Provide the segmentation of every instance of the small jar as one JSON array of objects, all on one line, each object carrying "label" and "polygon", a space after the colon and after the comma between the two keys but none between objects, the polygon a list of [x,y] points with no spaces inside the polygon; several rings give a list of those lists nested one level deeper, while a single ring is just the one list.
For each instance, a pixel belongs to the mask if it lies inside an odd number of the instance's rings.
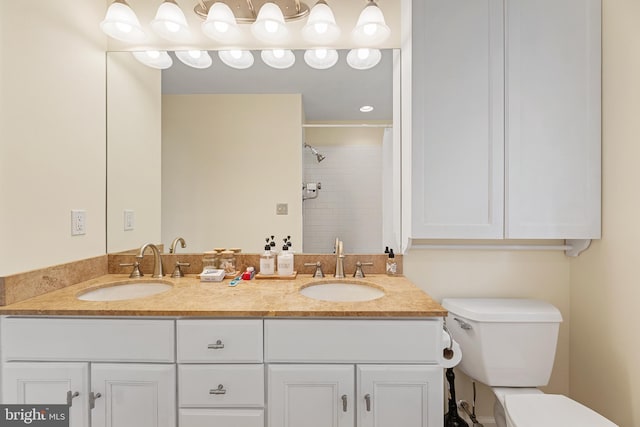
[{"label": "small jar", "polygon": [[233,251],[226,250],[221,252],[220,257],[220,261],[219,268],[224,270],[226,275],[232,275],[236,273],[236,261],[235,256]]},{"label": "small jar", "polygon": [[217,269],[218,267],[218,259],[217,252],[215,251],[205,251],[203,257],[202,262],[203,266],[203,270],[208,267],[209,268],[213,268]]}]

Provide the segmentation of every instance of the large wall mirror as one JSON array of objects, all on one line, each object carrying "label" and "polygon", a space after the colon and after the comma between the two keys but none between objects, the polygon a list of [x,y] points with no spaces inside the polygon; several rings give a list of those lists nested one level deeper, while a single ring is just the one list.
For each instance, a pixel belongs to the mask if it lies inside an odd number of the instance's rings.
[{"label": "large wall mirror", "polygon": [[[340,61],[329,70],[314,70],[305,64],[301,52],[296,52],[296,65],[281,71],[262,64],[257,51],[254,66],[243,71],[223,65],[212,51],[213,66],[202,70],[187,67],[173,56],[173,67],[160,71],[141,64],[128,52],[109,52],[107,60],[107,169],[107,251],[117,252],[136,248],[146,242],[162,242],[166,248],[178,235],[187,241],[187,252],[201,252],[218,247],[239,247],[245,252],[261,252],[266,237],[275,236],[276,242],[290,235],[296,252],[331,253],[336,236],[344,240],[347,253],[380,253],[386,246],[399,247],[400,209],[399,51],[385,50],[379,65],[369,70],[353,70],[344,61],[347,51],[340,51]],[[370,104],[375,110],[366,114],[359,109]]]}]

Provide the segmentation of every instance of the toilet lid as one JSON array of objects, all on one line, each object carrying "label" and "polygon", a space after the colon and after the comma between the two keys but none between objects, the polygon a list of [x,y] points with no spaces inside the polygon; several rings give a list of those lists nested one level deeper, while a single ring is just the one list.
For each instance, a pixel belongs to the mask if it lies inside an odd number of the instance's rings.
[{"label": "toilet lid", "polygon": [[505,395],[505,414],[512,427],[586,427],[616,427],[618,426],[587,407],[562,395],[544,394],[531,394],[527,395]]}]

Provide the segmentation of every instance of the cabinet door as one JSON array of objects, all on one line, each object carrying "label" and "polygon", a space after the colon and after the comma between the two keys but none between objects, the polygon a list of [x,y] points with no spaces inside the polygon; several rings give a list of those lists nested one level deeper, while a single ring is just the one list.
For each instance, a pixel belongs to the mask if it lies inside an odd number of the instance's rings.
[{"label": "cabinet door", "polygon": [[91,390],[96,395],[101,394],[95,401],[95,407],[92,411],[92,427],[176,427],[176,382],[175,365],[125,364],[92,364],[91,369]]},{"label": "cabinet door", "polygon": [[358,427],[433,427],[442,425],[443,415],[443,376],[442,369],[436,366],[420,365],[358,365],[357,370],[357,389]]},{"label": "cabinet door", "polygon": [[268,414],[268,427],[354,427],[354,369],[352,365],[269,365],[268,370],[268,397],[269,407]]},{"label": "cabinet door", "polygon": [[413,0],[412,7],[411,90],[411,116],[411,186],[411,229],[409,238],[501,238],[503,234],[504,92],[503,0]]},{"label": "cabinet door", "polygon": [[600,177],[601,117],[600,46],[601,0],[506,0],[507,53],[506,57],[507,177],[508,187],[506,195],[506,238],[548,238],[583,239],[600,237]]},{"label": "cabinet door", "polygon": [[2,381],[3,403],[10,404],[66,404],[71,403],[69,410],[69,427],[89,427],[88,394],[89,387],[88,368],[88,363],[56,363],[34,362],[32,363],[8,363],[4,365]]}]

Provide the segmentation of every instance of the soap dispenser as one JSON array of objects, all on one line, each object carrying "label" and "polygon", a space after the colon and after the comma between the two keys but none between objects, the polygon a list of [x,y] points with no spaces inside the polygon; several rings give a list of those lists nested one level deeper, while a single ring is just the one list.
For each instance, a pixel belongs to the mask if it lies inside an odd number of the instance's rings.
[{"label": "soap dispenser", "polygon": [[283,276],[292,276],[294,273],[294,258],[293,253],[288,250],[291,246],[290,236],[284,239],[284,244],[282,248],[282,251],[278,257],[277,260],[278,275]]},{"label": "soap dispenser", "polygon": [[397,264],[395,259],[395,255],[393,251],[393,249],[390,249],[388,253],[388,257],[386,263],[386,274],[390,276],[395,276],[397,272]]},{"label": "soap dispenser", "polygon": [[275,257],[272,252],[267,238],[267,243],[264,248],[264,253],[260,257],[260,274],[265,275],[273,275],[275,272]]}]

